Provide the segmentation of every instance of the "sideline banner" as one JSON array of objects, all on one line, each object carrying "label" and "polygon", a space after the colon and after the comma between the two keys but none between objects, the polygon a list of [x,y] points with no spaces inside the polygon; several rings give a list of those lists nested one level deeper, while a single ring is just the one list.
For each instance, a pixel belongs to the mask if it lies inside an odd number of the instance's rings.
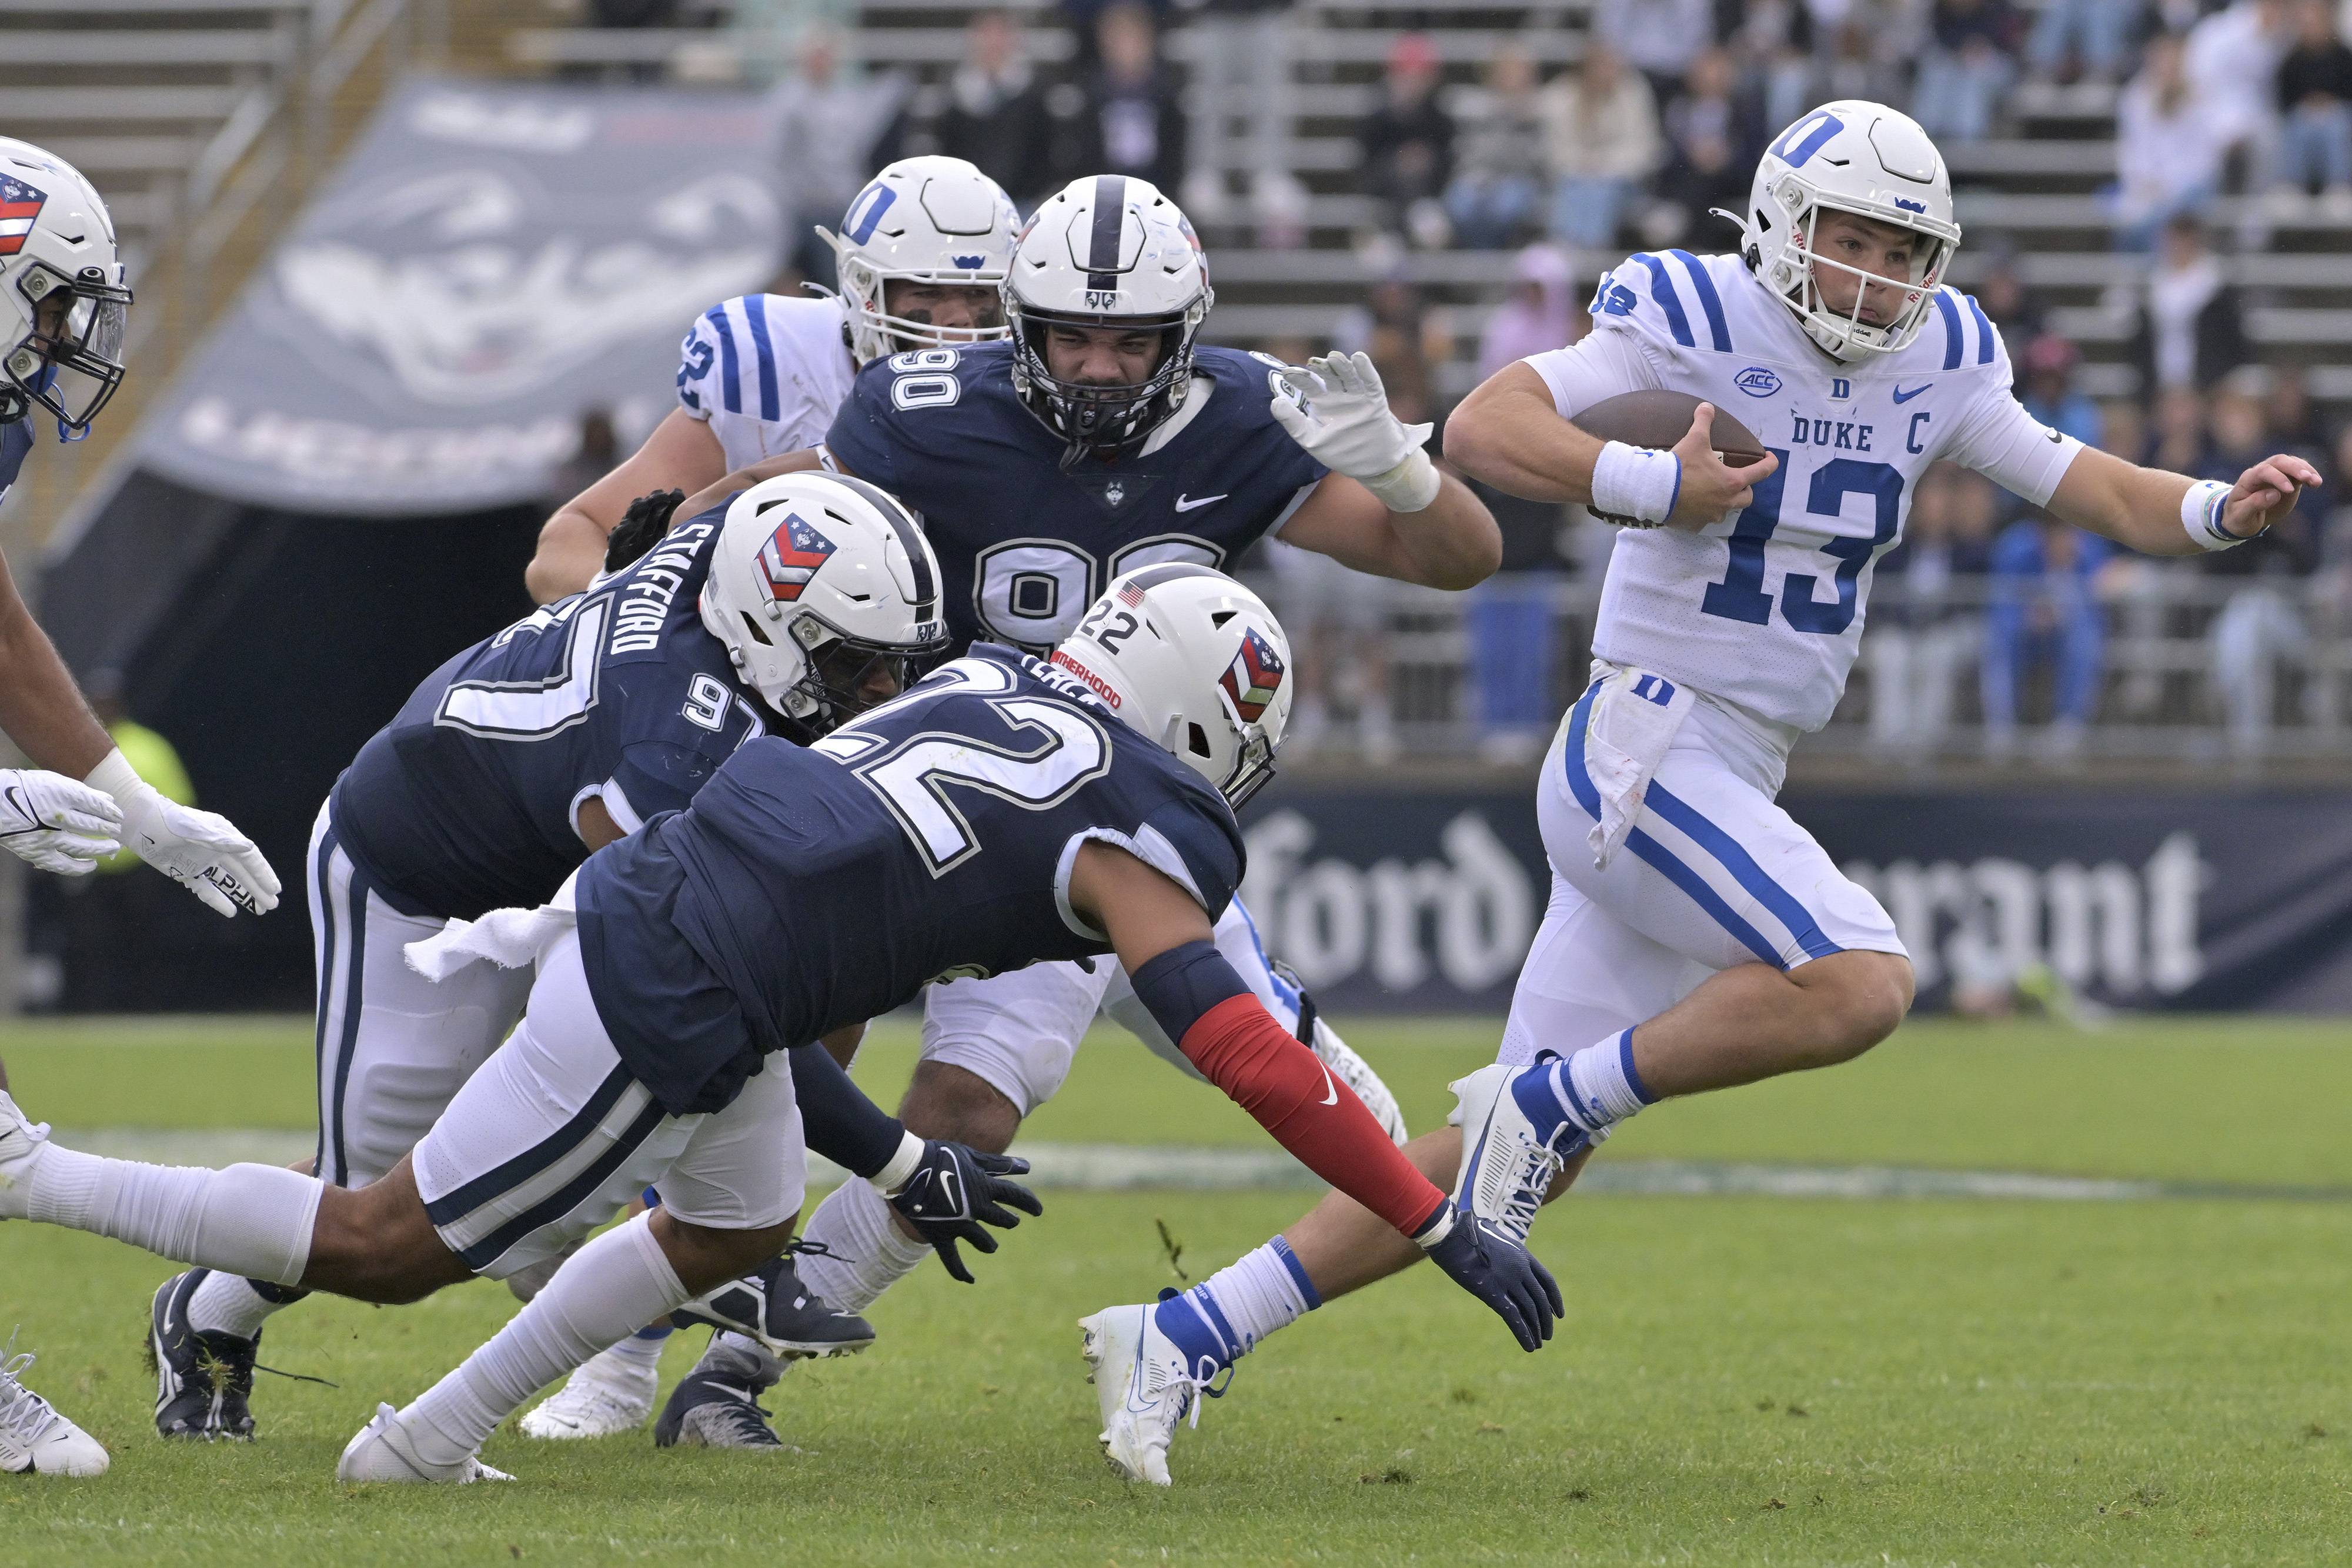
[{"label": "sideline banner", "polygon": [[[1981,791],[1790,792],[1781,801],[1890,912],[1915,959],[1923,1007],[1946,1006],[1954,983],[2004,986],[2043,966],[2082,995],[2118,1007],[2197,1010],[2352,1011],[2352,794],[2342,790],[2109,790],[2055,787]],[[1243,894],[1266,943],[1332,1011],[1503,1011],[1550,889],[1529,790],[1326,789],[1286,784],[1248,812],[1249,876]]]},{"label": "sideline banner", "polygon": [[572,455],[585,408],[617,409],[624,430],[648,425],[665,413],[681,336],[697,310],[767,283],[780,267],[784,211],[766,119],[758,96],[426,80],[399,89],[261,268],[142,433],[139,461],[172,480],[230,500],[299,512],[388,516],[457,514],[540,498],[554,465]]}]

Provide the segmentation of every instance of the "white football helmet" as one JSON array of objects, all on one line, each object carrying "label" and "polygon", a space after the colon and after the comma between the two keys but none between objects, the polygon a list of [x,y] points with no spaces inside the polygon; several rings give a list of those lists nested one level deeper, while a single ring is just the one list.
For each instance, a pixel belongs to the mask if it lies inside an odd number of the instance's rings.
[{"label": "white football helmet", "polygon": [[[1806,332],[1825,350],[1845,362],[1906,348],[1918,334],[1959,240],[1948,168],[1931,140],[1914,120],[1885,105],[1859,100],[1838,100],[1804,114],[1773,141],[1759,162],[1745,214],[1720,214],[1741,225],[1741,256],[1751,271],[1794,312]],[[1913,256],[1901,308],[1891,322],[1874,326],[1860,319],[1866,289],[1857,289],[1853,306],[1843,313],[1822,304],[1815,269],[1829,267],[1877,284],[1886,278],[1817,255],[1814,234],[1824,208],[1916,231],[1923,241]]]},{"label": "white football helmet", "polygon": [[816,234],[835,250],[843,298],[849,309],[852,355],[861,363],[907,350],[1003,339],[1005,327],[950,329],[888,314],[884,286],[891,278],[958,286],[1000,286],[1006,275],[1020,220],[1016,207],[1002,188],[967,160],[929,154],[894,162],[881,170],[847,207],[839,235],[820,226]]},{"label": "white football helmet", "polygon": [[[1132,449],[1180,409],[1189,390],[1195,340],[1213,300],[1204,256],[1190,223],[1173,203],[1145,180],[1102,174],[1075,180],[1039,208],[1022,233],[1004,292],[1006,319],[1014,343],[1013,383],[1027,408],[1069,444],[1063,466],[1073,466],[1090,451]],[[1140,384],[1106,386],[1064,382],[1052,375],[1045,351],[1045,332],[1055,325],[1161,331],[1163,347],[1155,371]]]},{"label": "white football helmet", "polygon": [[123,376],[121,357],[131,292],[125,287],[111,220],[99,193],[73,165],[30,143],[0,136],[0,423],[24,418],[37,403],[71,429],[84,429],[113,394]]},{"label": "white football helmet", "polygon": [[1274,759],[1286,727],[1294,691],[1286,675],[1291,649],[1277,619],[1258,597],[1231,577],[1196,563],[1172,562],[1145,567],[1118,575],[1051,659],[1105,698],[1129,725],[1167,749],[1211,782],[1236,810],[1274,776]]},{"label": "white football helmet", "polygon": [[912,685],[948,645],[940,603],[940,573],[934,553],[911,514],[891,496],[865,481],[841,475],[804,470],[772,477],[740,494],[728,509],[698,606],[703,625],[726,646],[738,674],[773,709],[818,736]]}]

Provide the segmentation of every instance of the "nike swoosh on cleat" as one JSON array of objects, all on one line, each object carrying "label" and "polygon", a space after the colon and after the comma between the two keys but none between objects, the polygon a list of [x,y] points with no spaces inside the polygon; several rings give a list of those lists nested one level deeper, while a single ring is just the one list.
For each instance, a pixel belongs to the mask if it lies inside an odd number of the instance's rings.
[{"label": "nike swoosh on cleat", "polygon": [[1893,390],[1893,402],[1898,405],[1908,402],[1928,390],[1932,386],[1932,382],[1906,392],[1897,387]]},{"label": "nike swoosh on cleat", "polygon": [[1226,498],[1229,493],[1197,498],[1189,498],[1181,493],[1174,504],[1174,510],[1180,514],[1206,506],[1219,500]]}]

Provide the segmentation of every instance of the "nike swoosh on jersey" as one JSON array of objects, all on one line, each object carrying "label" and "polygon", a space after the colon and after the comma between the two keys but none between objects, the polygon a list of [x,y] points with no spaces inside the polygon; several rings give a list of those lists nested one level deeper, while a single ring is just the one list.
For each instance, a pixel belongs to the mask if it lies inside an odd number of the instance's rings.
[{"label": "nike swoosh on jersey", "polygon": [[1190,498],[1180,493],[1174,504],[1174,510],[1180,514],[1206,506],[1227,497],[1230,492],[1200,498]]},{"label": "nike swoosh on jersey", "polygon": [[1930,382],[1906,392],[1897,387],[1893,390],[1893,402],[1899,405],[1911,400],[1929,390],[1934,383]]}]

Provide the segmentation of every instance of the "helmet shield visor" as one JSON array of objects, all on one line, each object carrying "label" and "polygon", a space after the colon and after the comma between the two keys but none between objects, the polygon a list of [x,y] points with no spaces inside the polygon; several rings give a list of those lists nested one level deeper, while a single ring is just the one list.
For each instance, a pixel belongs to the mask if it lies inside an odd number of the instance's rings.
[{"label": "helmet shield visor", "polygon": [[1245,737],[1237,756],[1234,772],[1219,788],[1230,808],[1237,812],[1275,777],[1275,747],[1263,732],[1254,727],[1244,732]]},{"label": "helmet shield visor", "polygon": [[131,295],[127,288],[70,278],[37,262],[21,271],[15,284],[34,323],[33,329],[0,356],[0,381],[43,407],[70,428],[84,428],[115,392],[124,374],[121,361]]}]

